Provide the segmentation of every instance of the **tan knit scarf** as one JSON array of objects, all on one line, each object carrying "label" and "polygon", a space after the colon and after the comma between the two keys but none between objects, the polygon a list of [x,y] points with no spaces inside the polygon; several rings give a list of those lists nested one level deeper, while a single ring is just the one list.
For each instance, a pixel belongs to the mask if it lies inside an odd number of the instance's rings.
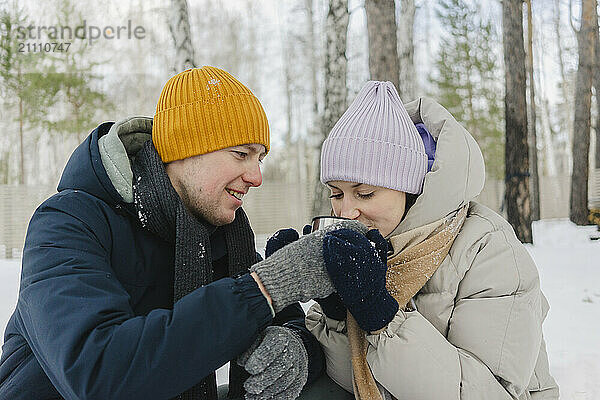
[{"label": "tan knit scarf", "polygon": [[[386,287],[388,291],[397,301],[401,309],[405,309],[407,304],[432,276],[447,255],[465,220],[467,213],[468,205],[465,205],[454,214],[429,224],[395,236],[390,239],[394,251],[387,261]],[[347,329],[351,353],[352,368],[354,377],[353,382],[355,396],[356,400],[383,400],[366,359],[368,345],[365,332],[360,328],[352,315],[348,311],[347,318]]]}]

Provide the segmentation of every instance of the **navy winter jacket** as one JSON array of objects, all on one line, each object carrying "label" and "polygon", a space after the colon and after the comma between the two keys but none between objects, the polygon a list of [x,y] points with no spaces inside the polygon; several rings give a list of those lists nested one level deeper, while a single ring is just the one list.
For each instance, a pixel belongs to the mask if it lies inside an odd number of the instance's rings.
[{"label": "navy winter jacket", "polygon": [[105,123],[96,128],[74,152],[65,169],[56,194],[48,199],[36,210],[29,224],[23,255],[22,274],[17,307],[7,326],[0,364],[0,400],[81,399],[169,399],[184,391],[249,347],[261,329],[272,323],[290,326],[300,334],[309,354],[309,380],[321,374],[323,366],[322,351],[304,325],[304,314],[299,304],[288,307],[273,319],[269,306],[253,279],[247,274],[237,278],[224,278],[196,290],[172,305],[174,247],[141,227],[131,204],[125,203],[112,184],[103,166],[98,148],[98,138],[107,133],[112,123]]}]

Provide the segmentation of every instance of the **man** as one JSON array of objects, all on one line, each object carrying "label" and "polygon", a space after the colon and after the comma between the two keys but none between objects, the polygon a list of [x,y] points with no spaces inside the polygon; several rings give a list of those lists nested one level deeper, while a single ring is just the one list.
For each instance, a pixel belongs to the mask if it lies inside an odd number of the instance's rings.
[{"label": "man", "polygon": [[[305,328],[303,311],[297,302],[328,295],[334,291],[324,269],[323,233],[308,234],[262,261],[257,257],[252,230],[241,207],[245,193],[261,184],[260,162],[269,150],[269,130],[266,116],[257,98],[229,73],[212,67],[184,71],[169,80],[161,93],[154,118],[130,118],[115,124],[105,123],[96,128],[71,156],[55,194],[36,209],[29,226],[23,254],[22,276],[18,303],[6,329],[0,368],[0,399],[217,399],[214,371],[230,359],[229,398],[243,397],[245,384],[247,398],[296,398],[304,385],[322,373],[323,363],[321,348]],[[346,227],[365,232],[357,223]]]}]

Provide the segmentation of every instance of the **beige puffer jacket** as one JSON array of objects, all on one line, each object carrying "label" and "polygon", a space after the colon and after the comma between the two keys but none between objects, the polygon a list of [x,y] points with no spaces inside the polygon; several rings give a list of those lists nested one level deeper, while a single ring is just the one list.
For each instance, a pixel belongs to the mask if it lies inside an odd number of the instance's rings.
[{"label": "beige puffer jacket", "polygon": [[[448,255],[432,277],[414,298],[417,311],[399,312],[382,333],[367,336],[368,346],[367,360],[377,382],[398,399],[420,400],[469,399],[558,399],[558,387],[549,372],[548,361],[542,333],[542,324],[548,309],[548,303],[541,292],[537,268],[525,248],[516,237],[510,225],[499,215],[472,200],[482,190],[484,182],[484,161],[479,147],[471,136],[442,106],[425,97],[405,105],[414,123],[423,122],[437,142],[436,160],[431,171],[425,177],[423,193],[391,236],[436,221],[470,201],[468,216]],[[316,303],[309,311],[306,318],[307,327],[320,342],[325,352],[328,375],[346,390],[352,392],[352,374],[348,341],[344,322],[327,318]]]}]

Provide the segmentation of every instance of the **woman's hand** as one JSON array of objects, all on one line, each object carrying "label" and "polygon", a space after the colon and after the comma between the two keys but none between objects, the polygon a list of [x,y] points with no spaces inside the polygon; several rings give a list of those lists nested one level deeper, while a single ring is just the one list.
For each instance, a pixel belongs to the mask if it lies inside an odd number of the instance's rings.
[{"label": "woman's hand", "polygon": [[270,257],[273,253],[291,243],[295,241],[299,238],[298,232],[292,228],[288,228],[286,229],[282,229],[278,231],[270,237],[267,241],[265,249],[265,258]]},{"label": "woman's hand", "polygon": [[388,246],[386,241],[377,230],[371,230],[365,235],[349,229],[339,229],[327,233],[323,240],[323,255],[328,273],[337,292],[346,306],[361,328],[367,332],[376,331],[386,326],[393,318],[398,310],[398,304],[386,289],[387,253]]},{"label": "woman's hand", "polygon": [[322,230],[316,231],[293,241],[271,254],[264,260],[253,265],[250,270],[256,280],[260,282],[272,300],[272,304],[275,314],[290,304],[298,301],[305,302],[311,299],[327,297],[334,292],[334,287],[327,272],[323,256],[323,239],[328,233],[340,229],[348,231],[353,231],[362,236],[366,231],[366,227],[357,221],[341,221]]}]

